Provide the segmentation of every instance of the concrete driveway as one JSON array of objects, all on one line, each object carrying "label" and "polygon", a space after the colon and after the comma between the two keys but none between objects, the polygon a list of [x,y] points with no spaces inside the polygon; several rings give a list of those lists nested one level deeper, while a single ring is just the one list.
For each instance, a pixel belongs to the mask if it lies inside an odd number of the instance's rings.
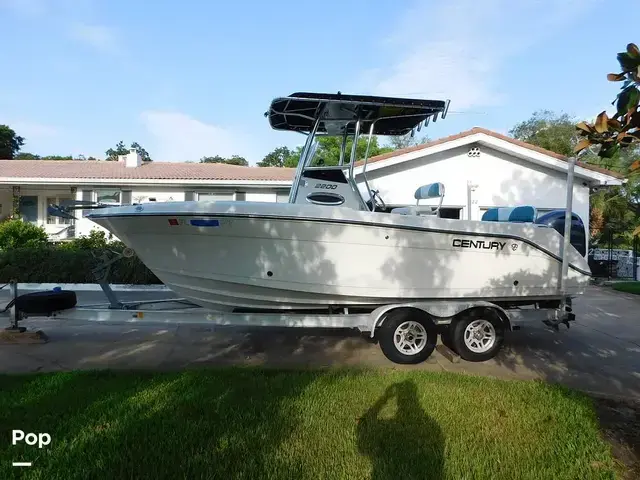
[{"label": "concrete driveway", "polygon": [[[603,287],[591,287],[575,304],[574,308],[577,318],[570,330],[563,328],[558,333],[542,325],[532,325],[509,334],[505,347],[498,357],[485,363],[450,362],[436,351],[425,363],[417,366],[398,366],[388,361],[377,346],[356,333],[313,329],[252,329],[181,326],[166,327],[97,325],[86,322],[69,323],[56,320],[28,320],[22,323],[30,329],[42,329],[49,337],[49,343],[38,345],[0,345],[0,372],[8,373],[102,368],[153,369],[173,370],[187,367],[221,365],[265,365],[283,367],[322,367],[336,365],[349,365],[455,371],[506,378],[539,379],[560,383],[593,393],[640,399],[640,297],[619,293]],[[100,293],[79,293],[79,303],[103,302]],[[7,292],[0,291],[0,306],[8,300]],[[140,298],[140,294],[126,293],[121,298]],[[145,292],[145,298],[166,294]]]}]

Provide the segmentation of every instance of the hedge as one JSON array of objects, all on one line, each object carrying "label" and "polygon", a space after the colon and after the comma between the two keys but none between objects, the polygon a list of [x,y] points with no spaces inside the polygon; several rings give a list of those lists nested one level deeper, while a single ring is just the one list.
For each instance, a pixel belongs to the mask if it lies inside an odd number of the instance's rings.
[{"label": "hedge", "polygon": [[[109,240],[104,231],[93,230],[88,236],[83,236],[66,242],[54,243],[49,242],[47,235],[43,228],[17,219],[0,222],[0,284],[8,283],[12,278],[22,283],[96,283],[97,279],[92,270],[101,264],[101,258],[106,252],[112,259],[115,254],[109,252],[122,252],[126,246],[121,242]],[[127,284],[160,284],[159,280],[136,256],[128,258],[122,258],[111,264],[110,274],[107,279],[110,283]]]},{"label": "hedge", "polygon": [[[94,283],[98,282],[91,270],[100,264],[94,254],[99,258],[106,250],[99,248],[75,248],[63,245],[49,245],[33,248],[16,248],[0,251],[0,285],[9,282],[12,278],[19,282],[34,283]],[[124,284],[158,284],[162,282],[135,256],[130,258],[122,258],[112,264],[108,279],[109,283]],[[119,250],[110,245],[113,250]]]}]

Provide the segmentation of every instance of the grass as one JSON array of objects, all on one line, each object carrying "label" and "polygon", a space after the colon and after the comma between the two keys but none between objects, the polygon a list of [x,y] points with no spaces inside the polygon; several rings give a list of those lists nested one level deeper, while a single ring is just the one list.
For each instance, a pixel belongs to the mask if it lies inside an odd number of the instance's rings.
[{"label": "grass", "polygon": [[614,290],[622,292],[640,295],[640,281],[629,281],[627,282],[617,282],[612,284]]},{"label": "grass", "polygon": [[[597,419],[591,401],[581,394],[539,382],[518,382],[449,374],[412,371],[356,371],[352,370],[286,371],[243,368],[232,368],[168,373],[84,372],[0,376],[0,478],[61,479],[123,478],[176,479],[309,479],[353,478],[358,479],[615,479],[617,468],[607,445],[600,439]],[[11,429],[50,433],[53,442],[46,448],[10,445]],[[33,461],[33,467],[20,469],[11,467],[11,461]]]}]

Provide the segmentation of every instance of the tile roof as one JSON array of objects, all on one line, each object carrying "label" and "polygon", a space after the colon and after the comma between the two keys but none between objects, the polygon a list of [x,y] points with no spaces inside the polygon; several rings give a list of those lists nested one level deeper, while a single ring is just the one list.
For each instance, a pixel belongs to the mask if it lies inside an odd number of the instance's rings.
[{"label": "tile roof", "polygon": [[65,160],[0,160],[0,177],[37,178],[65,178],[82,180],[101,179],[118,179],[133,180],[137,179],[154,180],[225,180],[276,181],[292,181],[296,169],[271,167],[248,167],[232,165],[208,163],[185,163],[149,162],[137,167],[126,167],[124,163],[113,161]]},{"label": "tile roof", "polygon": [[[65,160],[0,160],[0,181],[3,177],[18,178],[40,178],[89,180],[94,179],[134,180],[156,180],[267,181],[292,181],[296,169],[272,167],[247,167],[232,165],[208,163],[186,163],[150,162],[135,168],[126,167],[124,163],[111,161]],[[368,164],[373,163],[477,134],[484,134],[523,148],[538,152],[566,162],[567,157],[553,152],[480,127],[475,127],[469,130],[423,144],[398,150],[369,158]],[[580,167],[617,178],[624,178],[622,174],[581,162],[576,163]]]},{"label": "tile roof", "polygon": [[[404,154],[446,143],[477,134],[484,134],[507,142],[560,160],[567,161],[567,157],[552,151],[524,142],[490,130],[479,127],[475,127],[471,129],[463,132],[438,139],[423,144],[402,149],[369,158],[368,164],[392,158]],[[582,162],[577,161],[576,165],[589,170],[612,176],[621,179],[625,176],[616,172]],[[362,165],[362,162],[357,163]]]}]

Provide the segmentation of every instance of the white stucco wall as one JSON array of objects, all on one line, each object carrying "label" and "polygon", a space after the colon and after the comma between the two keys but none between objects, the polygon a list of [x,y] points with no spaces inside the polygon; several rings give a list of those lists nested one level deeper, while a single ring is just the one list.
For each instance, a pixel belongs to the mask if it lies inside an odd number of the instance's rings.
[{"label": "white stucco wall", "polygon": [[277,197],[275,191],[271,190],[261,190],[256,189],[252,190],[245,190],[245,201],[266,202],[276,202]]},{"label": "white stucco wall", "polygon": [[[443,207],[462,208],[461,218],[468,219],[467,209],[468,199],[467,182],[478,185],[472,195],[471,220],[480,220],[483,210],[489,207],[504,206],[531,205],[539,209],[564,209],[566,204],[566,174],[558,171],[536,165],[532,163],[489,148],[485,146],[480,147],[480,157],[472,157],[468,155],[470,145],[454,149],[387,167],[369,171],[367,177],[371,188],[379,190],[383,200],[390,205],[415,204],[414,193],[419,186],[439,181],[445,185],[445,195]],[[582,184],[586,181],[577,177],[574,186],[573,211],[580,216],[588,229],[589,221],[589,186]]]}]

